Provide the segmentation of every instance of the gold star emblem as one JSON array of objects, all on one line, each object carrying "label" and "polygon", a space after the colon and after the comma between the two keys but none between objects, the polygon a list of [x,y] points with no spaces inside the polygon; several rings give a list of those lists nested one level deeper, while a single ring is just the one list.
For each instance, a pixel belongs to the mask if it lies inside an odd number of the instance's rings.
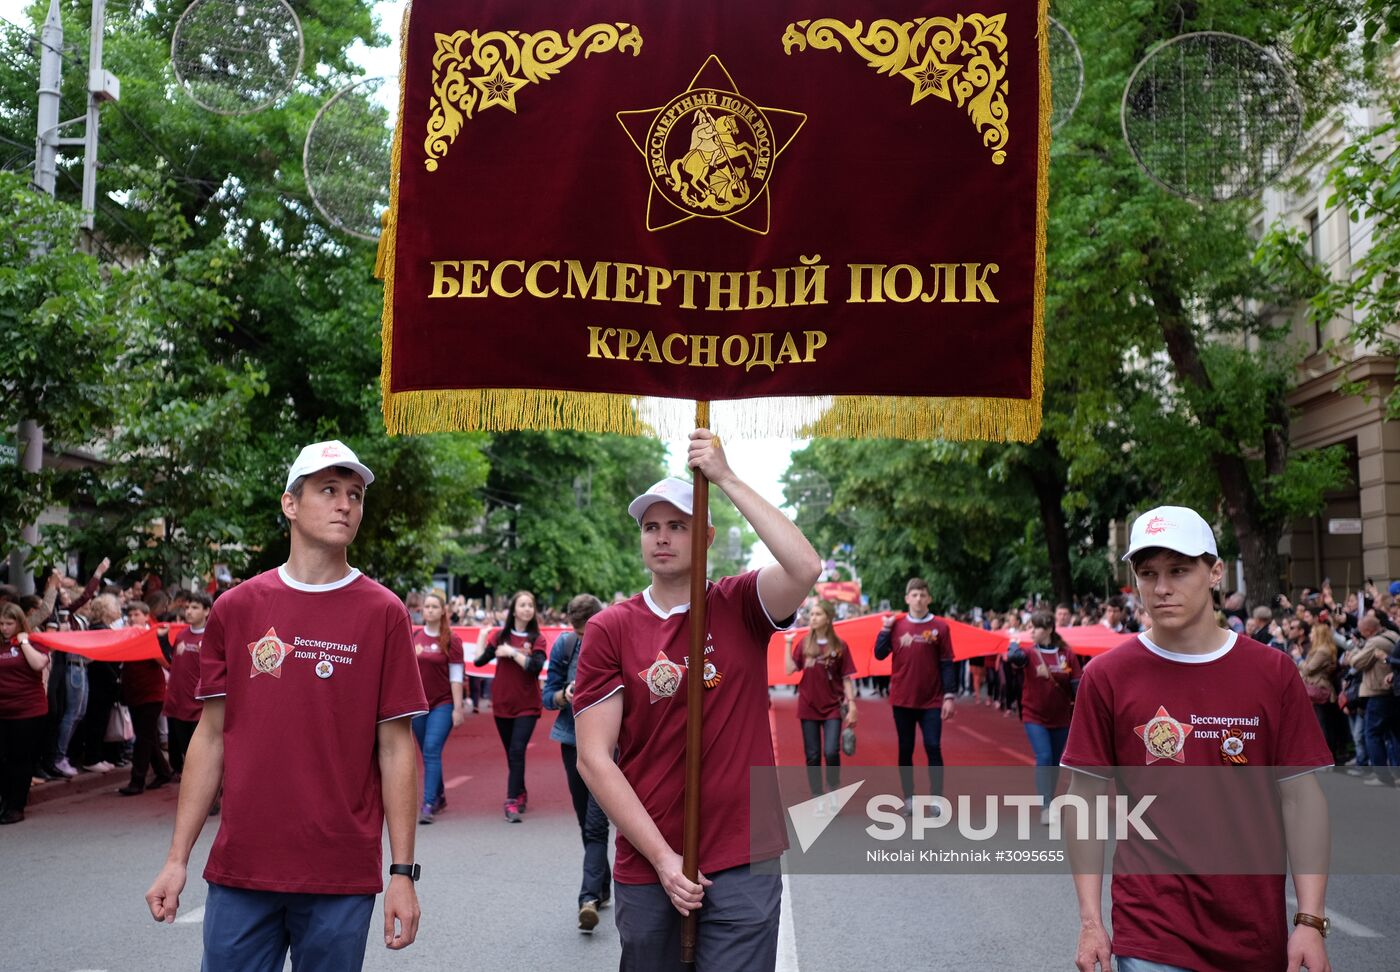
[{"label": "gold star emblem", "polygon": [[720,219],[763,236],[770,230],[769,183],[776,160],[789,145],[807,119],[804,113],[760,106],[743,95],[717,56],[710,55],[685,90],[660,107],[617,112],[617,118],[643,159],[651,181],[646,214],[647,230],[661,230],[698,217]]},{"label": "gold star emblem", "polygon": [[469,79],[481,94],[481,110],[497,105],[504,107],[513,113],[516,113],[515,92],[529,83],[525,80],[513,77],[506,71],[503,62],[498,62],[495,69],[488,75]]},{"label": "gold star emblem", "polygon": [[950,81],[962,69],[962,65],[951,65],[940,61],[932,47],[926,53],[921,63],[899,72],[913,83],[914,91],[911,104],[916,104],[921,100],[931,94],[951,102]]}]

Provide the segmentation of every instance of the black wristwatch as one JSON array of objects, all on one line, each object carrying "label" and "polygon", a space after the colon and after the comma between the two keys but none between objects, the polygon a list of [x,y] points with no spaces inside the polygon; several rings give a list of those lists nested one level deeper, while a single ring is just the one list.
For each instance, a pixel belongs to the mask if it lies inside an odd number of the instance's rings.
[{"label": "black wristwatch", "polygon": [[421,872],[421,864],[413,863],[415,864],[392,864],[389,869],[390,876],[401,875],[409,877],[411,881],[416,882],[419,880]]}]

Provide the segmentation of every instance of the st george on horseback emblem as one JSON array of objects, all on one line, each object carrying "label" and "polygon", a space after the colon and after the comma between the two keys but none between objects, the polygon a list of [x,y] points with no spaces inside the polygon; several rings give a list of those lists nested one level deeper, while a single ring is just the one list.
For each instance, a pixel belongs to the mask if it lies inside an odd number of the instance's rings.
[{"label": "st george on horseback emblem", "polygon": [[760,106],[742,94],[717,57],[710,55],[687,89],[659,108],[619,112],[617,117],[645,161],[651,184],[647,210],[647,229],[660,230],[694,218],[719,218],[756,233],[767,234],[770,222],[769,182],[777,159],[806,120],[805,114]]}]

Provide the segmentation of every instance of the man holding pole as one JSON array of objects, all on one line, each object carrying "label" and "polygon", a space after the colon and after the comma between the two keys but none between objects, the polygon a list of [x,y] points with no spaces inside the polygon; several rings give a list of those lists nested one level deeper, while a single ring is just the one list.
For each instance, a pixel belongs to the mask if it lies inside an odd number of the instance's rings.
[{"label": "man holding pole", "polygon": [[[750,767],[774,765],[768,719],[767,646],[773,631],[787,628],[820,572],[820,559],[802,533],[780,512],[739,479],[730,468],[716,436],[702,428],[690,436],[688,466],[725,492],[778,562],[758,570],[707,585],[703,672],[690,673],[687,658],[693,543],[712,543],[714,528],[692,513],[692,484],[676,478],[663,480],[631,503],[628,510],[640,526],[642,555],[653,582],[644,592],[591,618],[579,659],[574,698],[580,774],[619,832],[614,878],[623,971],[680,968],[682,917],[698,910],[697,970],[771,969],[775,966],[781,888],[779,875],[752,875],[749,864],[778,857],[786,847],[780,806],[773,807],[774,820],[750,821]],[[688,682],[693,673],[703,681],[702,794],[697,881],[684,876],[681,852],[684,806]]]}]

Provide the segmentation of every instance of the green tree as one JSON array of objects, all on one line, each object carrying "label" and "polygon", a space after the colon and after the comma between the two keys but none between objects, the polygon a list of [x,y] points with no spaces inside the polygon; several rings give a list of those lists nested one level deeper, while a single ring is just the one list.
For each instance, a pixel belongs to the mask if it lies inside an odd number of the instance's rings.
[{"label": "green tree", "polygon": [[492,593],[507,595],[518,589],[530,589],[543,604],[561,605],[577,593],[595,593],[606,601],[614,592],[634,593],[645,584],[645,573],[640,562],[636,524],[625,512],[629,501],[663,476],[663,446],[655,440],[570,432],[524,432],[495,434],[486,452],[491,468],[484,487],[485,511],[477,534],[464,538],[464,548],[449,564]]}]

